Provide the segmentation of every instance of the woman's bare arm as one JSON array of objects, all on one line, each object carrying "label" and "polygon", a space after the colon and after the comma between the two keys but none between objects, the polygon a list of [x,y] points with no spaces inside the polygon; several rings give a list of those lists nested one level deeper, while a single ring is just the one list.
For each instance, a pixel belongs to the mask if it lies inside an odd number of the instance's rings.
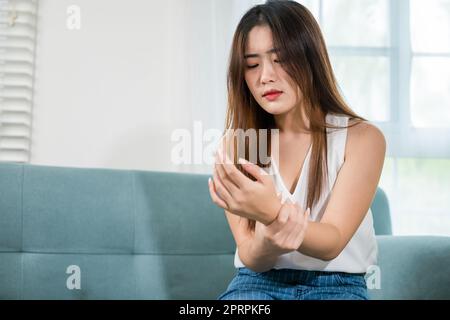
[{"label": "woman's bare arm", "polygon": [[225,210],[225,214],[237,246],[239,257],[245,266],[257,272],[261,272],[269,269],[274,266],[279,255],[273,252],[269,252],[258,242],[254,241],[254,230],[249,229],[249,219],[235,215]]},{"label": "woman's bare arm", "polygon": [[380,178],[384,161],[386,146],[385,138],[379,129],[368,123],[363,122],[348,129],[345,159],[332,190],[331,196],[324,214],[320,222],[310,222],[304,240],[298,251],[304,254],[324,260],[331,260],[338,256],[353,236],[364,218],[373,200]]},{"label": "woman's bare arm", "polygon": [[[376,191],[384,162],[386,143],[383,134],[374,126],[364,122],[348,129],[347,140],[344,163],[341,168],[332,191],[330,199],[324,214],[320,222],[309,222],[302,244],[297,250],[303,254],[323,260],[331,260],[338,256],[353,236],[364,218],[370,206]],[[265,245],[255,240],[252,233],[248,229],[247,219],[225,210],[231,229],[235,238],[241,260],[246,265],[255,270],[260,269],[267,269],[275,263],[276,259],[280,254],[274,251],[268,251]],[[210,186],[213,197],[217,197]]]}]

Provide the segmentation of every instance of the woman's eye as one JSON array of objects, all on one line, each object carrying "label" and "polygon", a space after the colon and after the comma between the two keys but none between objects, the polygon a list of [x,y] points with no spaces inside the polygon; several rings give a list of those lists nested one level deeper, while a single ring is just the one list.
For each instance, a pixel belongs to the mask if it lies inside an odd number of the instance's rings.
[{"label": "woman's eye", "polygon": [[247,66],[247,68],[252,69],[257,67],[258,65],[257,64],[255,65]]}]

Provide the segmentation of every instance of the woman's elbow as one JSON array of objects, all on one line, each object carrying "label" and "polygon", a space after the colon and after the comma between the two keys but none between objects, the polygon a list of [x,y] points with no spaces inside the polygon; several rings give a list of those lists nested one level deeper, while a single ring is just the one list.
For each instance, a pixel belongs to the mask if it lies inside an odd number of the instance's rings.
[{"label": "woman's elbow", "polygon": [[334,254],[326,254],[328,255],[323,255],[320,259],[324,261],[328,261],[327,262],[335,259],[338,255]]},{"label": "woman's elbow", "polygon": [[329,248],[321,248],[323,249],[317,257],[319,259],[325,261],[329,261],[333,260],[338,257],[343,250],[343,249],[342,245],[337,245],[331,246],[331,245],[327,247]]},{"label": "woman's elbow", "polygon": [[320,259],[324,261],[329,261],[333,260],[339,256],[343,249],[341,248],[337,248],[337,249],[330,251],[322,255],[322,257]]}]

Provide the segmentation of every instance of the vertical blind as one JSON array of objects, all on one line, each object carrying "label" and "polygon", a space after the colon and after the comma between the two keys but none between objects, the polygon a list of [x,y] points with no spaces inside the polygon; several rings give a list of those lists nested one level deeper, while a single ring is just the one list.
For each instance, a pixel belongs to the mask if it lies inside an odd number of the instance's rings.
[{"label": "vertical blind", "polygon": [[35,54],[37,4],[37,0],[0,0],[0,161],[17,162],[29,162],[30,156],[30,151],[32,116],[34,68]]}]

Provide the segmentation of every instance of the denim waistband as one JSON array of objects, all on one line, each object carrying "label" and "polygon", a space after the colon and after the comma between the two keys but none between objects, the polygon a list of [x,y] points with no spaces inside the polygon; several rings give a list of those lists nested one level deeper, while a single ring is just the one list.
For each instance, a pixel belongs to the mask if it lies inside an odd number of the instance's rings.
[{"label": "denim waistband", "polygon": [[324,283],[335,282],[340,285],[350,284],[365,285],[365,273],[351,273],[331,271],[302,270],[292,269],[273,269],[263,272],[256,272],[248,268],[244,267],[242,268],[238,268],[238,274],[259,277],[269,280],[286,283],[302,283],[310,285],[320,285]]}]

